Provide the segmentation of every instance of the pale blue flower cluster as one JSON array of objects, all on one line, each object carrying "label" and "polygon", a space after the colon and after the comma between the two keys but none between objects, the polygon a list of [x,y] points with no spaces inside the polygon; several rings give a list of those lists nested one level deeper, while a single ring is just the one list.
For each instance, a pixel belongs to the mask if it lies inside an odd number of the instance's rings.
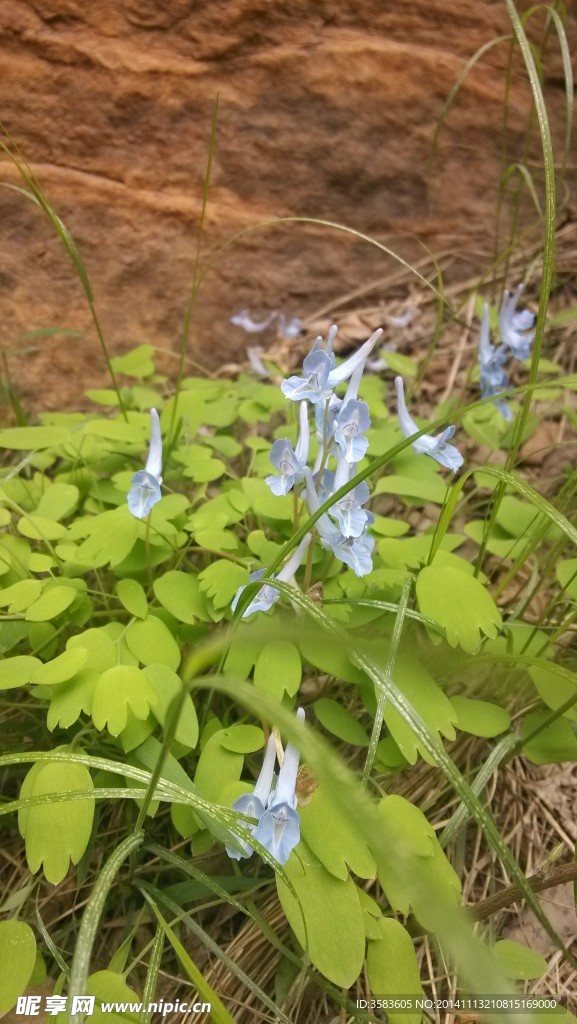
[{"label": "pale blue flower cluster", "polygon": [[248,309],[244,309],[230,318],[230,322],[234,325],[239,327],[247,333],[258,333],[262,332],[273,323],[276,318],[279,333],[282,337],[289,338],[297,338],[301,334],[302,328],[302,321],[297,317],[287,318],[283,312],[276,311],[272,311],[261,321],[256,321],[252,319]]},{"label": "pale blue flower cluster", "polygon": [[[291,743],[286,746],[276,785],[273,790],[273,779],[277,752],[274,733],[269,736],[262,768],[252,793],[244,794],[235,801],[232,809],[258,820],[249,830],[254,838],[267,849],[273,858],[282,865],[286,863],[292,851],[300,842],[300,821],[297,809],[296,783],[299,765],[299,752]],[[237,839],[241,847],[241,851],[225,848],[230,858],[238,860],[250,857],[255,850],[248,843]],[[303,723],[305,716],[304,709],[298,708],[296,713],[297,721]]]},{"label": "pale blue flower cluster", "polygon": [[512,413],[506,401],[498,396],[509,387],[509,377],[504,367],[509,353],[516,359],[523,361],[529,358],[535,334],[534,326],[535,316],[527,309],[516,311],[523,288],[521,283],[512,295],[505,289],[499,315],[499,331],[501,343],[497,348],[491,344],[488,305],[484,304],[480,331],[478,352],[481,392],[483,398],[494,398],[496,406],[507,421],[512,418]]},{"label": "pale blue flower cluster", "polygon": [[[370,426],[369,406],[358,398],[359,387],[367,360],[383,333],[381,329],[377,330],[357,352],[338,365],[332,349],[338,328],[333,325],[329,331],[326,342],[319,336],[304,361],[302,376],[295,375],[282,381],[281,390],[288,400],[300,402],[300,427],[297,445],[294,450],[287,438],[274,443],[270,458],[281,476],[269,476],[266,481],[274,494],[287,494],[295,484],[304,482],[304,492],[310,513],[314,514],[327,499],[347,483],[369,448],[366,433]],[[366,531],[375,518],[362,507],[370,497],[367,485],[361,484],[351,490],[318,519],[315,525],[322,545],[358,575],[363,576],[371,572],[374,540]],[[316,435],[319,446],[317,460],[313,473],[307,466],[309,450],[308,402],[314,407]],[[334,387],[349,382],[343,399],[334,394]],[[327,468],[330,459],[336,462],[334,470]]]}]

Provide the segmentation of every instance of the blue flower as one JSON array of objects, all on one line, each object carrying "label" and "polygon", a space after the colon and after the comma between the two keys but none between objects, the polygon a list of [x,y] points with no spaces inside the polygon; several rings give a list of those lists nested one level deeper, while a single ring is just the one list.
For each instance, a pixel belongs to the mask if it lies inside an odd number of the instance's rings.
[{"label": "blue flower", "polygon": [[277,315],[276,311],[272,311],[263,321],[257,322],[252,320],[248,309],[244,309],[229,319],[231,323],[242,328],[246,333],[256,333],[264,331],[270,325]]},{"label": "blue flower", "polygon": [[383,332],[379,328],[364,345],[337,367],[331,349],[337,329],[333,324],[329,332],[327,343],[324,349],[319,348],[322,339],[317,339],[311,351],[303,362],[304,377],[293,376],[282,381],[281,390],[286,397],[293,401],[308,400],[313,404],[330,399],[332,391],[337,385],[346,382],[358,368],[364,364]]},{"label": "blue flower", "polygon": [[344,404],[335,420],[334,427],[334,436],[341,453],[348,463],[358,463],[364,456],[368,448],[368,440],[363,435],[369,428],[371,424],[368,405],[364,401],[350,400]]},{"label": "blue flower", "polygon": [[162,440],[159,417],[155,408],[150,410],[151,424],[151,431],[149,453],[145,468],[136,472],[131,479],[132,486],[127,496],[129,509],[133,516],[140,519],[146,518],[154,505],[161,499]]},{"label": "blue flower", "polygon": [[266,477],[265,481],[273,493],[278,496],[285,495],[292,489],[295,483],[302,481],[304,468],[308,459],[310,440],[310,436],[308,416],[308,407],[306,401],[301,401],[299,415],[299,436],[294,450],[289,439],[285,438],[275,441],[270,451],[270,460],[274,467],[279,470],[280,476],[272,475]]},{"label": "blue flower", "polygon": [[524,287],[520,284],[511,296],[507,290],[504,291],[499,317],[499,329],[502,341],[509,347],[514,357],[520,360],[525,360],[530,357],[531,346],[535,336],[535,330],[531,330],[535,321],[534,315],[527,309],[517,312],[517,305]]},{"label": "blue flower", "polygon": [[[345,536],[330,520],[325,512],[317,521],[315,525],[322,545],[326,550],[330,550],[336,557],[351,568],[358,577],[366,575],[373,570],[371,554],[374,546],[374,538],[365,534],[357,537]],[[310,513],[314,514],[321,505],[310,470],[306,469],[305,474],[306,498]],[[368,522],[369,513],[366,513]]]},{"label": "blue flower", "polygon": [[[312,535],[308,532],[277,575],[272,578],[284,583],[294,582],[293,577],[302,562],[311,540]],[[244,618],[258,611],[268,611],[280,596],[280,591],[267,582],[257,593],[255,597],[244,611],[242,617]],[[231,605],[232,610],[235,610],[245,586],[240,586],[237,591]],[[267,569],[262,569],[250,574],[250,582],[254,582],[265,575]]]},{"label": "blue flower", "polygon": [[[284,865],[288,860],[292,851],[300,842],[300,819],[296,809],[297,801],[296,786],[299,764],[299,753],[295,746],[289,743],[286,747],[283,760],[279,772],[276,789],[269,798],[266,809],[253,833],[254,838],[264,846],[279,864]],[[296,713],[298,722],[303,722],[305,716],[304,709],[299,708]]]},{"label": "blue flower", "polygon": [[[372,513],[360,507],[368,501],[370,494],[369,488],[366,481],[362,481],[332,505],[328,514],[336,521],[343,538],[360,537],[366,529],[374,520]],[[332,494],[349,481],[351,467],[342,457],[337,464],[336,474],[324,470],[318,501],[323,502]]]},{"label": "blue flower", "polygon": [[[411,444],[417,454],[428,454],[439,463],[455,472],[462,466],[464,460],[457,448],[447,443],[454,435],[456,430],[455,426],[450,426],[440,433],[436,438],[428,434],[424,434]],[[409,414],[405,401],[404,392],[404,385],[402,377],[397,376],[395,380],[398,402],[398,418],[400,429],[404,436],[409,438],[420,430]]]},{"label": "blue flower", "polygon": [[[265,812],[267,802],[269,798],[272,785],[276,755],[276,747],[274,733],[269,736],[262,767],[253,792],[242,795],[232,804],[232,809],[259,820]],[[242,852],[225,847],[229,857],[238,860],[250,857],[254,849],[246,842],[237,837],[238,841],[242,848]],[[253,833],[256,826],[249,828]]]},{"label": "blue flower", "polygon": [[507,357],[504,344],[495,349],[490,340],[489,315],[488,305],[484,304],[479,339],[479,347],[478,354],[480,374],[481,393],[483,398],[496,398],[495,404],[506,420],[512,419],[512,414],[505,400],[497,398],[499,394],[509,386],[509,379],[504,367]]}]

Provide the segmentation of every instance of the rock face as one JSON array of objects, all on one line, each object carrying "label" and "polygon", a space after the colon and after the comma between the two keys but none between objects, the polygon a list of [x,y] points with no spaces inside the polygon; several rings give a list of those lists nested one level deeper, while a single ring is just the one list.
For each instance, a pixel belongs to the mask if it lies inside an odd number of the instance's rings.
[{"label": "rock face", "polygon": [[[213,369],[222,359],[241,358],[248,338],[227,319],[245,305],[256,314],[274,307],[303,318],[371,280],[381,280],[383,294],[395,264],[377,247],[327,227],[297,223],[258,228],[217,253],[220,246],[245,229],[277,217],[313,217],[338,222],[410,256],[422,254],[417,237],[437,254],[451,252],[479,268],[490,264],[499,168],[507,44],[488,50],[459,93],[443,133],[432,174],[427,167],[431,139],[443,102],[468,58],[483,44],[511,30],[502,4],[478,0],[414,0],[410,5],[391,0],[294,0],[289,4],[276,0],[97,0],[1,0],[0,25],[4,87],[1,118],[77,242],[87,266],[104,332],[113,353],[145,341],[173,351],[178,347],[195,261],[203,184],[215,98],[219,97],[216,145],[202,248],[204,266],[215,252],[195,305],[188,353]],[[63,249],[38,208],[10,190],[1,190],[0,201],[3,342],[25,400],[36,408],[76,402],[83,388],[106,383],[106,371],[82,291]],[[509,114],[509,151],[520,158],[531,95],[522,64],[515,60]],[[555,38],[549,41],[547,97],[558,150],[562,139],[564,86]],[[55,325],[84,332],[82,339],[17,340],[23,332]],[[5,158],[0,173],[3,181],[17,184],[14,167]],[[535,38],[542,36],[542,23],[535,23]]]}]

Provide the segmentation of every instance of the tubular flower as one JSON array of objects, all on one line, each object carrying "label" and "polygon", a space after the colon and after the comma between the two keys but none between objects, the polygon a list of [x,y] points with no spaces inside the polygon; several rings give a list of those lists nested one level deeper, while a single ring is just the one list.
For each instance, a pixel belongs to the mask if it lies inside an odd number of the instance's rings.
[{"label": "tubular flower", "polygon": [[275,441],[271,448],[270,459],[273,466],[279,470],[280,476],[272,475],[266,477],[265,481],[273,493],[278,496],[285,495],[291,490],[296,482],[301,482],[303,478],[304,467],[308,459],[310,442],[310,434],[307,403],[303,400],[300,405],[299,416],[299,434],[296,446],[294,450],[289,439],[285,438]]},{"label": "tubular flower", "polygon": [[[340,529],[331,522],[326,512],[317,521],[315,525],[322,545],[347,565],[360,577],[366,575],[372,571],[372,559],[371,555],[375,539],[365,534],[356,537],[343,535]],[[314,514],[320,507],[320,502],[310,470],[306,468],[305,473],[306,500],[310,513]]]},{"label": "tubular flower", "polygon": [[293,401],[308,400],[313,404],[330,398],[333,390],[336,386],[349,380],[357,368],[364,364],[382,334],[382,329],[378,329],[360,349],[338,366],[335,365],[332,346],[337,329],[333,324],[329,332],[327,343],[324,349],[320,348],[322,339],[316,340],[311,351],[303,362],[304,377],[293,376],[282,381],[281,390],[286,397]]},{"label": "tubular flower", "polygon": [[[440,433],[436,438],[427,434],[421,436],[411,445],[417,454],[426,454],[435,459],[438,463],[455,472],[459,470],[464,460],[457,448],[447,443],[454,435],[456,430],[455,426],[450,426]],[[402,377],[396,376],[395,381],[398,403],[398,420],[401,431],[405,437],[410,438],[420,430],[409,414],[405,401],[404,392],[404,385]]]},{"label": "tubular flower", "polygon": [[[362,481],[342,497],[335,502],[329,510],[329,515],[335,519],[343,538],[359,538],[374,520],[372,513],[360,507],[368,501],[370,494],[369,488],[366,481]],[[341,488],[350,478],[350,466],[345,459],[339,459],[335,475],[325,474],[333,480],[323,481],[322,501],[326,500],[330,493],[334,492]]]},{"label": "tubular flower", "polygon": [[490,342],[489,312],[488,305],[484,304],[479,340],[478,358],[479,362],[481,391],[482,398],[496,398],[495,404],[506,420],[511,420],[512,414],[505,400],[498,398],[499,394],[509,386],[509,380],[503,364],[506,360],[505,346],[494,347]]},{"label": "tubular flower", "polygon": [[[235,801],[231,808],[246,815],[260,820],[265,812],[267,802],[270,795],[273,779],[276,756],[275,736],[271,733],[268,740],[265,755],[260,773],[252,793],[244,794]],[[250,857],[254,850],[247,842],[237,839],[242,848],[242,852],[225,847],[229,857],[238,860]],[[249,830],[254,833],[255,825]]]},{"label": "tubular flower", "polygon": [[520,284],[512,295],[505,289],[499,315],[499,329],[502,342],[508,346],[515,358],[522,360],[529,358],[532,343],[535,336],[535,330],[532,330],[535,320],[534,315],[527,309],[517,312],[517,307],[524,285]]},{"label": "tubular flower", "polygon": [[[266,810],[260,819],[253,833],[255,839],[265,847],[278,863],[284,865],[288,860],[292,851],[300,842],[300,820],[296,809],[297,799],[295,790],[299,764],[299,753],[295,746],[289,743],[286,747],[283,760],[279,772],[276,788],[269,798]],[[296,713],[298,721],[302,723],[305,717],[304,709],[299,708]]]},{"label": "tubular flower", "polygon": [[132,486],[127,496],[128,506],[132,515],[139,519],[145,519],[152,508],[161,498],[162,441],[159,417],[155,408],[150,410],[151,424],[151,429],[149,453],[145,468],[136,472],[131,479]]},{"label": "tubular flower", "polygon": [[[308,532],[283,567],[273,579],[286,583],[292,582],[296,586],[293,577],[302,562],[311,540],[312,535]],[[280,591],[269,583],[265,583],[245,610],[242,616],[244,618],[258,611],[268,611],[280,596]],[[266,574],[266,569],[262,569],[250,574],[250,583],[262,578]],[[232,610],[235,610],[245,586],[241,586],[237,591],[231,605]]]}]

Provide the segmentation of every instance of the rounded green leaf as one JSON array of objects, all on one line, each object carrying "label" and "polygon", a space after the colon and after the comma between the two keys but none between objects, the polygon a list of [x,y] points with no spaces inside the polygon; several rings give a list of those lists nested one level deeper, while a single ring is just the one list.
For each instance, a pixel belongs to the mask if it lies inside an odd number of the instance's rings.
[{"label": "rounded green leaf", "polygon": [[335,700],[328,698],[321,698],[314,703],[316,716],[323,727],[343,741],[355,746],[368,747],[369,739],[363,727],[350,712]]},{"label": "rounded green leaf", "polygon": [[145,619],[148,614],[148,604],[145,592],[141,584],[135,580],[130,578],[126,578],[118,581],[116,589],[119,599],[123,605],[130,614],[140,619]]},{"label": "rounded green leaf", "polygon": [[219,735],[221,745],[227,750],[236,753],[245,754],[255,752],[263,748],[264,742],[264,737],[262,729],[251,725],[234,725],[229,728],[222,730]]},{"label": "rounded green leaf", "polygon": [[65,651],[55,659],[39,666],[32,674],[31,682],[38,685],[56,685],[67,681],[77,674],[87,661],[88,650],[82,648],[72,648]]},{"label": "rounded green leaf", "polygon": [[7,607],[11,614],[18,613],[24,611],[35,602],[42,592],[43,586],[43,582],[35,579],[21,580],[0,592],[0,607]]},{"label": "rounded green leaf", "polygon": [[449,644],[454,647],[458,644],[468,653],[473,653],[480,644],[481,634],[493,639],[502,625],[501,615],[490,594],[477,578],[452,567],[426,566],[418,575],[416,589],[420,610],[423,614],[444,627]]},{"label": "rounded green leaf", "polygon": [[[423,996],[419,968],[412,939],[401,923],[394,919],[382,917],[378,922],[380,937],[377,941],[369,941],[367,947],[367,975],[371,993],[376,996],[408,995],[418,998]],[[387,1010],[387,1016],[391,1024],[420,1024],[422,1017],[422,1011],[396,1013],[392,1010]]]},{"label": "rounded green leaf", "polygon": [[268,692],[279,700],[283,698],[285,691],[291,696],[296,695],[300,686],[302,675],[302,669],[300,653],[297,647],[289,641],[283,640],[275,640],[265,644],[257,657],[254,673],[254,680],[255,686]]},{"label": "rounded green leaf", "polygon": [[516,942],[509,940],[500,940],[495,944],[494,951],[499,969],[506,977],[517,980],[529,980],[541,977],[548,971],[547,961],[537,952]]},{"label": "rounded green leaf", "polygon": [[130,651],[136,656],[143,665],[162,663],[175,671],[177,670],[181,659],[180,649],[174,637],[166,625],[160,619],[153,615],[149,615],[145,622],[134,622],[126,632],[126,642]]},{"label": "rounded green leaf", "polygon": [[28,986],[34,969],[36,957],[36,943],[33,931],[27,923],[13,919],[0,921],[0,961],[2,968],[0,975],[0,1016],[4,1015],[15,1005],[18,998]]},{"label": "rounded green leaf", "polygon": [[89,841],[94,814],[94,803],[93,799],[79,800],[57,800],[55,795],[80,790],[93,791],[93,783],[90,774],[84,765],[69,763],[40,763],[33,768],[25,780],[21,792],[22,797],[53,795],[54,800],[28,808],[19,821],[20,829],[25,837],[27,863],[34,874],[43,864],[46,880],[57,885],[67,874],[70,861],[76,865],[84,853]]},{"label": "rounded green leaf", "polygon": [[36,509],[36,514],[58,522],[72,513],[76,507],[80,494],[79,489],[74,484],[55,482],[45,490]]},{"label": "rounded green leaf", "polygon": [[[415,658],[409,655],[401,655],[396,660],[393,673],[395,683],[432,732],[452,740],[455,736],[454,725],[457,715],[449,699],[421,663]],[[413,729],[397,709],[388,701],[385,706],[384,718],[392,736],[408,763],[415,764],[419,752],[425,760],[431,761],[431,755],[419,741]]]},{"label": "rounded green leaf", "polygon": [[152,706],[157,702],[156,694],[143,671],[135,667],[126,665],[116,665],[102,674],[95,688],[92,701],[92,719],[97,729],[103,730],[106,726],[111,735],[118,736],[127,725],[129,708],[136,719],[146,719]]},{"label": "rounded green leaf", "polygon": [[[328,872],[302,840],[298,847],[298,856],[291,856],[284,869],[296,893],[297,900],[277,874],[276,879],[279,898],[288,921],[299,943],[308,954],[313,965],[333,984],[346,988],[354,984],[362,969],[365,952],[365,935],[364,920],[356,886],[350,876],[345,880],[338,879]],[[306,934],[303,922],[303,914],[306,925]]]},{"label": "rounded green leaf", "polygon": [[30,514],[19,518],[17,525],[18,532],[32,540],[44,541],[55,541],[60,539],[66,534],[66,527],[57,522],[52,519],[35,514]]},{"label": "rounded green leaf", "polygon": [[44,592],[28,609],[26,613],[26,620],[34,622],[48,621],[55,618],[69,607],[79,592],[73,587],[63,584],[49,587]]},{"label": "rounded green leaf", "polygon": [[[178,675],[164,664],[159,663],[146,666],[143,671],[157,697],[157,703],[152,707],[153,714],[161,725],[165,725],[168,712],[173,701],[181,691],[183,685]],[[198,741],[199,729],[197,715],[190,694],[187,694],[179,718],[174,739],[186,747],[194,748]]]},{"label": "rounded green leaf", "polygon": [[[523,745],[523,751],[526,757],[535,764],[549,764],[577,760],[577,737],[572,727],[572,723],[563,717],[543,728],[531,739]],[[527,736],[543,725],[550,715],[550,710],[538,710],[527,715],[523,721],[522,732],[523,737]]]},{"label": "rounded green leaf", "polygon": [[194,625],[198,618],[205,619],[206,615],[206,602],[197,579],[191,574],[173,569],[154,581],[154,592],[157,599],[163,607],[173,615],[178,621]]},{"label": "rounded green leaf", "polygon": [[12,689],[30,682],[32,674],[43,665],[37,658],[25,655],[22,655],[4,659],[0,661],[0,690]]},{"label": "rounded green leaf", "polygon": [[61,445],[69,439],[69,432],[64,428],[34,426],[32,427],[25,427],[11,428],[0,430],[0,447],[15,450],[21,450],[44,449]]},{"label": "rounded green leaf", "polygon": [[450,698],[457,715],[457,729],[479,737],[492,738],[506,731],[510,726],[511,721],[509,713],[504,709],[494,704],[482,700],[472,699],[457,695]]}]

